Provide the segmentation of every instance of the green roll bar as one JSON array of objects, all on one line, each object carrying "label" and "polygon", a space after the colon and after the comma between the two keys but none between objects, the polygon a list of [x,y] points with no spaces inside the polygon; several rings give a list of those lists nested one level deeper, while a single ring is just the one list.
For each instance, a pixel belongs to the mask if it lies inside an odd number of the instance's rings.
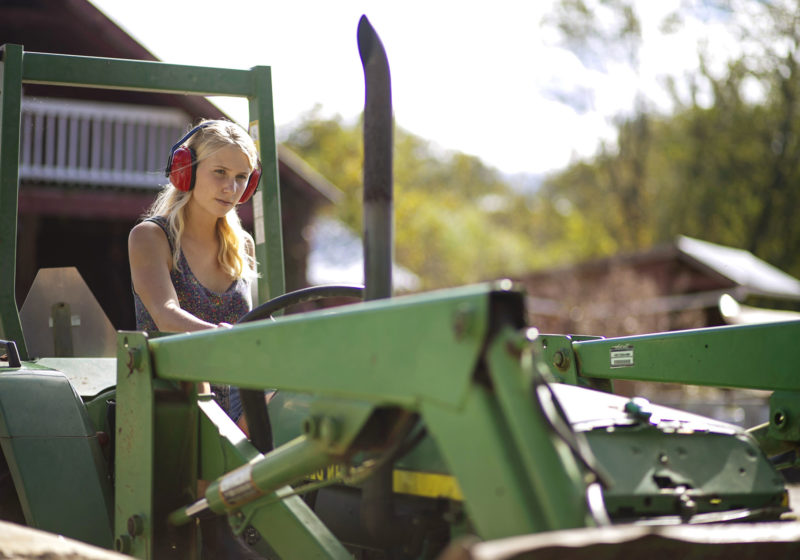
[{"label": "green roll bar", "polygon": [[258,301],[266,301],[285,292],[285,281],[277,152],[270,67],[257,66],[247,70],[177,65],[158,62],[25,52],[21,45],[4,44],[0,50],[0,264],[0,337],[15,341],[22,360],[29,359],[15,299],[16,241],[18,204],[22,86],[27,83],[35,84],[191,95],[244,97],[249,100],[250,132],[258,146],[262,168],[261,191],[253,197],[256,246],[256,257],[265,270],[258,282]]}]

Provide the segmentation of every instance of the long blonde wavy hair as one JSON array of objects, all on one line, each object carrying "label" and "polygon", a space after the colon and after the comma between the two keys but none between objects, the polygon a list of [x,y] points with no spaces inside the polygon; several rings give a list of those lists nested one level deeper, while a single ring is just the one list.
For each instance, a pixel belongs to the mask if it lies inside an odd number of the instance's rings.
[{"label": "long blonde wavy hair", "polygon": [[[216,229],[220,244],[217,258],[223,270],[234,279],[245,278],[250,279],[256,276],[256,263],[247,250],[247,241],[249,237],[242,226],[235,208],[217,220]],[[197,125],[206,124],[191,136],[184,145],[194,150],[198,162],[218,150],[231,145],[238,147],[247,157],[252,171],[258,164],[258,154],[253,140],[242,127],[232,122],[220,120],[203,120]],[[180,191],[168,182],[162,189],[144,217],[153,217],[160,216],[166,218],[173,238],[173,267],[179,267],[182,236],[185,224],[185,208],[192,195],[192,191]]]}]

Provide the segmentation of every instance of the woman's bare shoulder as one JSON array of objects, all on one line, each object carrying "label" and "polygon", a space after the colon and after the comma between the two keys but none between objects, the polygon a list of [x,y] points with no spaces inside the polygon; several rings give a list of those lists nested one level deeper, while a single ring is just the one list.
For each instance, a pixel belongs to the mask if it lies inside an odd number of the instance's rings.
[{"label": "woman's bare shoulder", "polygon": [[128,241],[129,251],[156,251],[160,252],[165,250],[168,254],[170,249],[168,240],[165,233],[159,225],[151,221],[143,221],[133,227],[130,232]]}]

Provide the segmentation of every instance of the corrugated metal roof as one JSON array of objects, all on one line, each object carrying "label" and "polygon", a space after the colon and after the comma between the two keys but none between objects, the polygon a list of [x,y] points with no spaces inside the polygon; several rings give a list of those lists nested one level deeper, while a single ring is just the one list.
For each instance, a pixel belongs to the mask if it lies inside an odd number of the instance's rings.
[{"label": "corrugated metal roof", "polygon": [[676,241],[679,251],[743,287],[753,294],[779,297],[800,299],[800,280],[760,259],[748,251],[720,245],[684,236],[679,236]]},{"label": "corrugated metal roof", "polygon": [[800,321],[800,312],[788,310],[781,310],[760,308],[744,305],[737,302],[730,294],[725,294],[720,298],[719,303],[720,314],[727,324],[749,324],[770,323],[790,321]]}]

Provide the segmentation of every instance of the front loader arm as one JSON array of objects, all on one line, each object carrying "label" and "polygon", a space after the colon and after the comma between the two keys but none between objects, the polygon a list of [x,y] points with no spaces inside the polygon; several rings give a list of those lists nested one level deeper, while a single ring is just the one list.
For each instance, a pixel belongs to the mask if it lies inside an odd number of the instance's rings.
[{"label": "front loader arm", "polygon": [[[178,335],[150,340],[140,348],[155,377],[173,382],[206,380],[251,388],[268,388],[309,393],[318,398],[304,424],[304,435],[265,454],[239,458],[246,471],[232,469],[212,483],[205,495],[205,504],[194,504],[173,514],[173,521],[185,520],[200,508],[247,518],[270,543],[270,523],[259,523],[261,508],[272,507],[278,496],[291,492],[286,487],[326,465],[355,463],[363,452],[386,453],[405,432],[397,427],[412,415],[420,417],[460,487],[471,522],[482,539],[591,525],[585,499],[585,482],[574,454],[541,416],[531,382],[536,368],[522,366],[525,346],[523,297],[508,286],[486,285],[361,304],[331,312],[317,312],[239,326],[229,330]],[[336,558],[339,550],[329,547],[330,533],[305,531],[305,536],[318,543],[316,549]],[[290,513],[298,527],[307,525],[307,512]],[[213,452],[202,438],[201,457]],[[130,377],[121,373],[120,385],[130,382]],[[126,488],[126,481],[117,479],[117,488]],[[132,512],[117,511],[123,519]]]}]

